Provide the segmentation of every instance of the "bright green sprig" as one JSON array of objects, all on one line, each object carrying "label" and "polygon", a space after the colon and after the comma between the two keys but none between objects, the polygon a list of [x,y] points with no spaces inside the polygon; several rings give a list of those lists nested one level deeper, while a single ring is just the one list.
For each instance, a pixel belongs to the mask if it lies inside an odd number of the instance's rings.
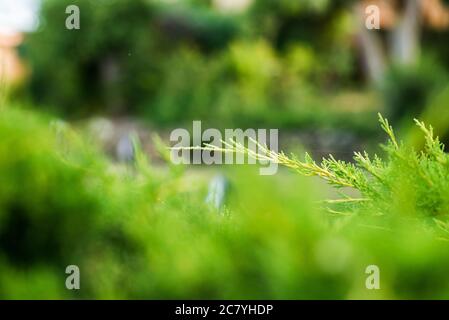
[{"label": "bright green sprig", "polygon": [[[346,187],[358,190],[362,196],[353,198],[345,195],[342,199],[330,200],[325,204],[334,205],[343,205],[352,207],[362,205],[377,206],[373,209],[380,214],[390,210],[391,204],[397,201],[411,201],[416,208],[431,215],[449,213],[449,200],[445,199],[449,191],[449,175],[448,156],[444,151],[444,146],[434,134],[432,126],[427,127],[423,122],[415,120],[416,125],[420,128],[424,135],[426,143],[423,151],[418,153],[411,147],[398,142],[393,129],[386,118],[379,114],[379,120],[381,127],[388,136],[388,142],[384,147],[387,156],[383,159],[376,155],[371,158],[367,152],[354,152],[354,163],[337,160],[331,154],[320,163],[315,162],[310,155],[306,152],[303,161],[293,154],[287,155],[283,152],[276,152],[250,138],[251,142],[256,146],[258,150],[253,150],[234,140],[222,141],[222,148],[208,143],[204,147],[178,148],[179,149],[202,150],[230,153],[241,153],[257,160],[270,161],[291,169],[305,176],[317,176],[337,188]],[[334,213],[348,212],[348,210],[339,211],[330,208]]]}]

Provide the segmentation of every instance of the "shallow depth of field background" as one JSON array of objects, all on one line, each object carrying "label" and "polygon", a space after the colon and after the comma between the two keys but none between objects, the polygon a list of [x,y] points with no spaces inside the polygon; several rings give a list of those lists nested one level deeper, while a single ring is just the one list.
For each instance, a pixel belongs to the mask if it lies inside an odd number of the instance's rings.
[{"label": "shallow depth of field background", "polygon": [[[432,124],[443,142],[449,142],[449,1],[439,0],[131,0],[0,0],[0,298],[301,298],[363,299],[368,298],[449,298],[449,252],[446,239],[421,231],[421,217],[407,217],[407,207],[389,212],[388,223],[378,221],[372,213],[353,217],[333,215],[322,208],[322,200],[338,198],[338,192],[315,178],[302,177],[282,168],[276,176],[260,177],[256,166],[172,166],[165,149],[171,129],[180,128],[192,129],[192,120],[201,120],[204,128],[279,128],[280,149],[302,156],[305,149],[318,159],[329,154],[350,162],[354,151],[382,152],[378,145],[386,140],[377,123],[378,111],[388,118],[403,141],[420,148],[423,143],[412,124],[415,117]],[[205,201],[212,181],[217,175],[224,176],[229,186],[223,205],[218,209]],[[72,292],[65,288],[65,266],[77,264],[81,271],[81,290]],[[381,11],[380,31],[365,28],[365,7],[375,3]],[[78,4],[81,14],[81,30],[68,30],[65,26],[67,5]],[[365,268],[373,263],[381,269],[381,290],[367,290]],[[136,152],[132,137],[137,136],[142,149]]]}]

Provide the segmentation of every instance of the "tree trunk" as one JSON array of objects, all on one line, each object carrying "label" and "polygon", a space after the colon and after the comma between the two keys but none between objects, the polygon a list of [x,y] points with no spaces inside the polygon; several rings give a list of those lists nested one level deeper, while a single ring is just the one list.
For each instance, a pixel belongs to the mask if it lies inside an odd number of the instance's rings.
[{"label": "tree trunk", "polygon": [[382,80],[386,69],[386,58],[382,41],[377,31],[367,29],[365,23],[365,7],[359,3],[354,7],[358,28],[358,32],[357,36],[361,52],[365,72],[367,77],[370,82],[377,83]]},{"label": "tree trunk", "polygon": [[415,64],[419,58],[420,50],[420,5],[421,7],[420,0],[406,0],[403,14],[396,26],[392,31],[390,41],[391,41],[390,45],[392,57],[394,62],[400,64]]}]

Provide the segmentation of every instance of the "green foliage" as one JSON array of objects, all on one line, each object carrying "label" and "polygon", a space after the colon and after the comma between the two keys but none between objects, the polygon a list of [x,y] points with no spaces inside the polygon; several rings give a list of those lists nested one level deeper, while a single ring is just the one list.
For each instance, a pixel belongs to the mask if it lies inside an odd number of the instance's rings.
[{"label": "green foliage", "polygon": [[435,94],[442,90],[447,82],[447,73],[440,63],[438,63],[428,58],[426,58],[416,65],[408,66],[393,66],[388,72],[385,80],[382,84],[381,91],[384,104],[389,117],[394,122],[412,117],[421,117],[425,107],[431,100]]},{"label": "green foliage", "polygon": [[[352,184],[378,205],[352,211],[352,216],[330,215],[317,207],[316,201],[323,186],[293,175],[259,177],[244,169],[229,172],[235,192],[227,205],[226,215],[220,215],[204,203],[205,191],[201,182],[189,183],[177,168],[166,171],[149,165],[135,138],[136,162],[130,167],[124,167],[107,161],[86,138],[78,135],[63,123],[22,110],[5,108],[0,115],[1,154],[0,163],[0,297],[12,299],[23,298],[257,298],[261,299],[274,298],[448,298],[449,292],[446,279],[449,262],[447,243],[440,240],[446,238],[448,221],[444,217],[444,193],[447,188],[445,162],[447,158],[430,128],[418,123],[428,140],[424,154],[406,154],[406,147],[396,141],[388,123],[382,119],[382,125],[391,138],[387,148],[388,159],[383,161],[360,155],[358,168],[331,158],[319,166],[309,159],[305,162],[292,161],[303,174],[318,174],[337,185]],[[81,288],[78,292],[65,289],[65,267],[70,264],[79,265],[81,272]],[[366,290],[365,285],[365,268],[373,263],[381,269],[381,290]],[[372,173],[388,179],[388,185],[359,176],[359,166]],[[415,204],[422,212],[439,217],[432,224],[412,211]],[[374,191],[380,191],[382,197],[370,196]],[[382,198],[388,196],[395,199],[389,203]],[[383,216],[376,215],[383,205]],[[433,183],[434,187],[427,186],[427,179]]]},{"label": "green foliage", "polygon": [[[65,267],[74,263],[87,270],[92,269],[89,265],[104,263],[111,268],[129,259],[131,265],[141,244],[127,228],[128,221],[139,218],[135,215],[129,216],[138,208],[145,211],[147,199],[151,203],[165,185],[157,174],[143,167],[141,155],[136,164],[139,175],[119,167],[112,167],[105,158],[63,123],[29,112],[5,108],[0,115],[1,154],[0,163],[1,186],[0,191],[0,267],[1,271],[0,297],[40,297],[42,285],[51,286],[45,294],[47,298],[67,297],[68,293],[64,287]],[[86,273],[83,295],[92,297],[97,289],[89,282],[97,276],[92,274],[92,279]]]},{"label": "green foliage", "polygon": [[354,72],[353,66],[357,63],[356,56],[351,48],[352,37],[356,28],[353,21],[349,4],[354,1],[330,1],[326,0],[314,1],[305,0],[297,1],[285,1],[265,0],[263,1],[255,1],[249,12],[248,24],[252,26],[251,30],[258,37],[262,37],[270,42],[274,48],[282,52],[286,52],[293,46],[298,45],[309,48],[313,53],[315,62],[313,66],[314,72],[313,84],[320,88],[335,89],[336,84],[347,84],[353,82]]},{"label": "green foliage", "polygon": [[[296,34],[286,35],[282,45],[263,30],[266,23],[259,20],[259,13],[263,16],[266,12],[258,1],[246,14],[228,15],[217,11],[207,2],[190,1],[165,4],[159,1],[132,1],[116,0],[105,3],[92,0],[63,1],[47,0],[43,2],[41,26],[38,31],[26,37],[25,58],[29,60],[32,71],[28,86],[33,102],[51,108],[54,113],[64,117],[84,117],[93,113],[142,115],[158,125],[168,125],[201,119],[215,126],[260,126],[283,127],[315,126],[322,123],[341,124],[338,108],[330,110],[327,106],[337,83],[350,82],[354,57],[350,52],[349,12],[342,10],[328,16],[331,4],[327,1],[314,2],[306,1],[299,3],[300,10],[293,9],[298,5],[286,0],[281,6],[291,11],[290,17],[295,23],[312,13],[317,32],[322,29],[324,36],[308,38]],[[81,30],[68,30],[64,27],[67,16],[65,9],[68,4],[79,5],[81,13]],[[303,27],[285,23],[285,30],[303,30]],[[284,14],[282,10],[272,12],[280,23]],[[319,93],[323,89],[330,93],[328,97]],[[279,38],[284,36],[280,27]]]},{"label": "green foliage", "polygon": [[226,147],[222,148],[212,145],[206,144],[206,149],[221,152],[229,152],[244,153],[256,159],[271,161],[290,168],[305,176],[318,176],[337,188],[347,187],[357,190],[363,198],[354,198],[344,195],[345,198],[329,203],[350,204],[349,208],[344,208],[352,212],[358,212],[362,210],[378,214],[389,214],[392,208],[402,214],[425,217],[447,216],[449,208],[449,200],[446,196],[449,191],[449,157],[444,151],[444,146],[434,134],[432,127],[428,127],[422,122],[414,120],[424,134],[425,142],[425,149],[419,152],[412,147],[403,143],[398,142],[393,130],[388,121],[379,114],[379,120],[382,128],[388,136],[388,143],[382,146],[386,155],[386,159],[382,159],[378,156],[370,157],[367,152],[355,152],[355,164],[335,159],[332,155],[318,164],[306,153],[304,161],[299,160],[295,155],[287,156],[284,152],[279,153],[272,151],[250,138],[253,143],[257,144],[258,150],[254,151],[235,141],[223,141]]},{"label": "green foliage", "polygon": [[[35,101],[55,108],[60,114],[77,115],[98,111],[105,107],[114,112],[133,110],[144,92],[152,90],[150,72],[157,56],[153,55],[154,42],[149,27],[149,22],[154,15],[152,7],[142,0],[132,2],[116,0],[117,1],[100,2],[88,0],[68,1],[43,1],[42,22],[39,30],[28,38],[26,45],[28,55],[33,71],[30,86]],[[67,6],[75,4],[80,7],[81,30],[68,30],[65,26],[65,21],[68,16],[65,12]]]},{"label": "green foliage", "polygon": [[161,64],[163,77],[154,100],[148,102],[145,114],[160,125],[168,125],[173,122],[188,125],[193,120],[202,119],[208,126],[221,128],[236,127],[249,127],[257,125],[263,127],[280,127],[284,128],[313,127],[325,124],[329,126],[341,126],[345,125],[349,128],[362,131],[372,131],[373,126],[357,125],[365,120],[366,112],[354,112],[348,120],[345,111],[340,110],[341,105],[336,105],[331,96],[320,95],[310,82],[315,76],[313,69],[316,63],[313,51],[299,44],[292,45],[286,54],[279,54],[265,40],[249,41],[238,40],[230,43],[227,49],[210,56],[205,56],[190,48],[183,48],[167,56]]},{"label": "green foliage", "polygon": [[[223,17],[205,8],[192,9],[188,6],[174,5],[163,5],[155,1],[138,0],[134,1],[118,0],[103,2],[91,0],[63,1],[45,0],[43,4],[41,26],[37,32],[29,36],[25,45],[28,58],[33,70],[29,87],[35,102],[52,107],[61,115],[76,116],[90,114],[94,112],[123,113],[135,113],[153,102],[159,90],[159,86],[166,78],[162,67],[168,53],[177,51],[180,46],[191,45],[207,53],[222,47],[233,37],[237,30],[236,24],[231,18]],[[81,30],[69,30],[65,28],[65,21],[68,16],[65,12],[66,6],[75,4],[80,7]]]}]

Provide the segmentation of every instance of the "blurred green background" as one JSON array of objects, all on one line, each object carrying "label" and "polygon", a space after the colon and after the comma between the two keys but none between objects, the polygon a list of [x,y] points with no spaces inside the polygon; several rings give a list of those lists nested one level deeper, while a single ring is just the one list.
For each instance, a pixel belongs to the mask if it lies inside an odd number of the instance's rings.
[{"label": "blurred green background", "polygon": [[[404,141],[419,148],[423,142],[410,125],[415,117],[432,124],[444,143],[449,137],[449,2],[441,0],[189,0],[68,0],[18,1],[0,0],[0,19],[36,6],[37,24],[26,30],[0,22],[0,298],[143,298],[348,299],[449,298],[449,254],[446,237],[429,225],[431,219],[407,216],[407,198],[401,207],[391,209],[386,220],[370,213],[347,216],[333,215],[323,209],[320,200],[336,197],[338,193],[320,181],[304,178],[283,170],[273,177],[260,177],[255,167],[175,167],[168,162],[164,147],[151,138],[156,132],[166,144],[169,131],[178,127],[191,128],[192,120],[201,120],[204,128],[278,128],[282,150],[301,153],[304,148],[317,157],[332,153],[338,158],[350,160],[354,151],[369,150],[383,155],[377,144],[383,141],[375,118],[378,112],[389,118]],[[224,208],[218,210],[205,203],[210,179],[218,173],[225,175],[230,187]],[[81,271],[81,291],[70,291],[65,288],[65,266],[77,264]],[[381,290],[367,290],[365,268],[373,263],[381,269]],[[372,3],[380,7],[380,30],[367,30],[365,8]],[[66,7],[75,4],[80,8],[81,30],[66,29]],[[142,142],[139,148],[132,144],[132,133]]]}]

